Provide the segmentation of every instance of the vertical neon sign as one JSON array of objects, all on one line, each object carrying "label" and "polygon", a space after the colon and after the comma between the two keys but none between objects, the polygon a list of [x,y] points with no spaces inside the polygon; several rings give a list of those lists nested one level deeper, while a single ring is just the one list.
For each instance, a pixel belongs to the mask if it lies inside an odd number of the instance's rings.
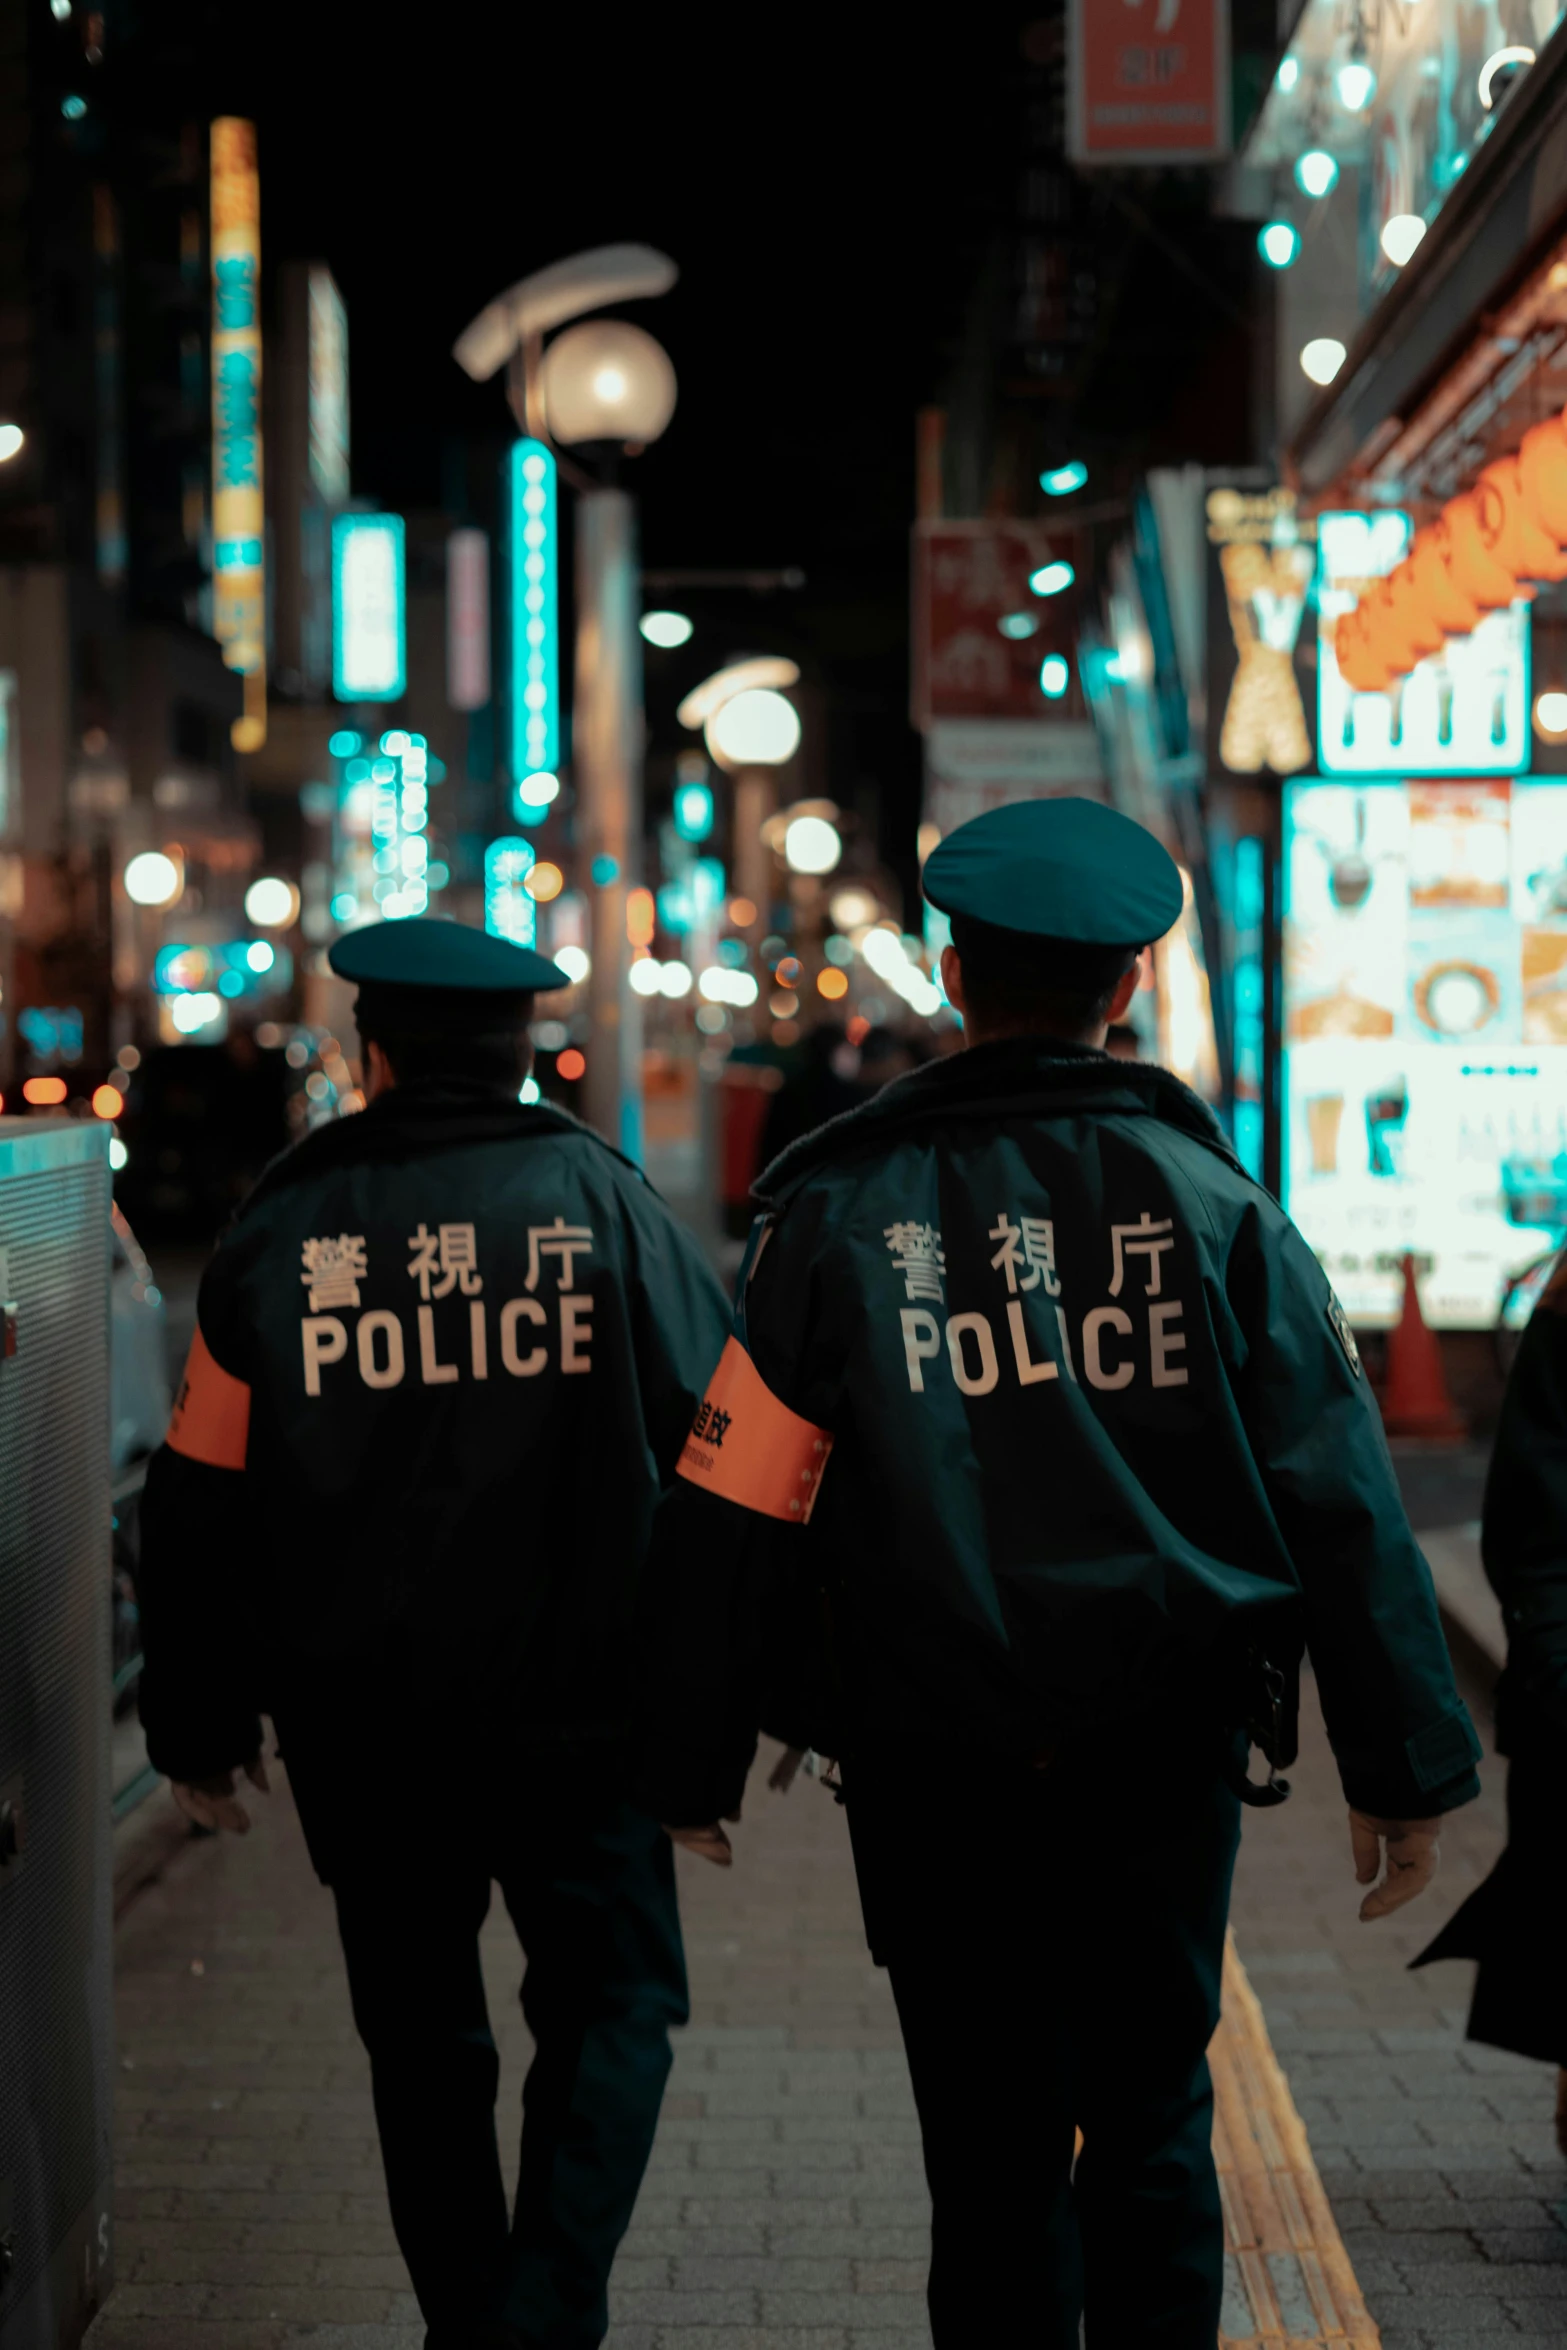
[{"label": "vertical neon sign", "polygon": [[526,788],[534,777],[553,777],[560,761],[560,714],[557,597],[558,561],[557,472],[554,454],[536,439],[522,439],[508,452],[508,543],[510,587],[510,762],[512,781],[520,802],[535,808],[551,795]]},{"label": "vertical neon sign", "polygon": [[211,348],[214,628],[226,664],[246,678],[245,716],[237,722],[236,747],[255,750],[265,738],[265,622],[263,464],[261,422],[262,356],[260,309],[259,185],[254,123],[226,116],[212,122],[210,158]]}]

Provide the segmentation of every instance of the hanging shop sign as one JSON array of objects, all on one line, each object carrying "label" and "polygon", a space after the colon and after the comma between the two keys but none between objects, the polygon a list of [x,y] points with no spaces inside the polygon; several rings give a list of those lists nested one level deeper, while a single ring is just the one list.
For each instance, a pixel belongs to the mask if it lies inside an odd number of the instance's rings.
[{"label": "hanging shop sign", "polygon": [[239,118],[223,117],[212,122],[210,144],[211,340],[214,630],[228,667],[248,676],[265,670],[265,618],[259,200],[255,125]]},{"label": "hanging shop sign", "polygon": [[1019,522],[941,522],[916,526],[913,565],[913,724],[921,730],[951,719],[1082,721],[1086,710],[1074,678],[1085,552],[1079,532]]},{"label": "hanging shop sign", "polygon": [[[1448,636],[1427,609],[1424,566],[1429,558],[1441,574],[1429,590],[1431,597],[1454,598],[1463,590],[1434,537],[1424,531],[1411,562],[1409,515],[1392,509],[1381,513],[1328,512],[1318,516],[1318,765],[1325,774],[1516,774],[1529,761],[1529,606],[1523,598],[1509,601],[1517,579],[1491,564],[1486,573],[1488,610],[1471,601],[1463,613],[1468,632]],[[1407,668],[1392,667],[1392,637],[1419,629],[1424,653],[1410,654]],[[1408,582],[1407,618],[1401,594]]]},{"label": "hanging shop sign", "polygon": [[1221,485],[1208,489],[1204,505],[1208,546],[1208,706],[1217,766],[1235,775],[1293,775],[1313,764],[1315,631],[1306,625],[1316,568],[1315,523],[1298,515],[1294,493],[1282,487],[1255,488]]},{"label": "hanging shop sign", "polygon": [[1403,1253],[1430,1267],[1421,1289],[1427,1319],[1440,1328],[1494,1325],[1508,1278],[1567,1238],[1567,785],[1483,777],[1448,781],[1299,782],[1284,792],[1284,1201],[1327,1270],[1352,1322],[1388,1326],[1401,1308]]},{"label": "hanging shop sign", "polygon": [[1129,165],[1218,160],[1230,152],[1229,0],[1068,0],[1069,150],[1076,163]]}]

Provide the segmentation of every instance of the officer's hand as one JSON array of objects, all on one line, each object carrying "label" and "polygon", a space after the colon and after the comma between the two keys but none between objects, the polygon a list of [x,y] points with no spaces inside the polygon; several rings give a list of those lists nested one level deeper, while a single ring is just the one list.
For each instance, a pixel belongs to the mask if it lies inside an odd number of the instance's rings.
[{"label": "officer's hand", "polygon": [[[1400,1908],[1424,1891],[1435,1875],[1439,1856],[1440,1819],[1398,1821],[1377,1818],[1350,1808],[1349,1815],[1356,1881],[1373,1887],[1358,1911],[1362,1922],[1371,1922]],[[1386,1842],[1386,1870],[1378,1884],[1382,1863],[1382,1844]]]},{"label": "officer's hand", "polygon": [[[242,1835],[249,1832],[249,1815],[235,1793],[233,1770],[195,1783],[172,1782],[172,1791],[176,1804],[195,1824],[211,1832],[225,1830]],[[246,1776],[259,1791],[268,1792],[270,1784],[260,1750],[244,1766]]]},{"label": "officer's hand", "polygon": [[[715,1822],[699,1827],[666,1827],[665,1831],[674,1843],[721,1867],[730,1867],[733,1861],[732,1847],[722,1824]],[[738,1820],[738,1811],[728,1817]]]}]

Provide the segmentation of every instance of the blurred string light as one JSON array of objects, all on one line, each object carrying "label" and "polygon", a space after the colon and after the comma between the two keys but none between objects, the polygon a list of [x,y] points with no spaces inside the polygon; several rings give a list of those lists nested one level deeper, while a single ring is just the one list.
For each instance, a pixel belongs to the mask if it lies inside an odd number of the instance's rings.
[{"label": "blurred string light", "polygon": [[1341,370],[1347,355],[1344,342],[1332,337],[1317,337],[1307,342],[1300,352],[1300,363],[1303,371],[1312,382],[1324,387],[1332,382]]},{"label": "blurred string light", "polygon": [[108,1154],[111,1170],[116,1173],[122,1171],[128,1163],[129,1154],[126,1145],[118,1136],[110,1136]]},{"label": "blurred string light", "polygon": [[1298,82],[1300,70],[1299,60],[1292,56],[1286,56],[1279,65],[1276,76],[1276,83],[1281,92],[1287,95],[1294,90]]},{"label": "blurred string light", "polygon": [[124,1099],[118,1087],[110,1083],[104,1083],[95,1088],[91,1097],[91,1107],[94,1115],[103,1120],[113,1120],[120,1115],[124,1107]]},{"label": "blurred string light", "polygon": [[1291,267],[1299,256],[1302,239],[1293,221],[1278,216],[1264,224],[1258,235],[1258,249],[1263,259],[1274,269],[1283,270]]},{"label": "blurred string light", "polygon": [[1062,698],[1066,694],[1070,681],[1070,666],[1065,656],[1056,652],[1046,656],[1041,665],[1039,676],[1040,689],[1046,697],[1053,700]]},{"label": "blurred string light", "polygon": [[268,941],[254,941],[247,947],[245,959],[252,973],[263,974],[272,969],[277,959],[275,948]]},{"label": "blurred string light", "polygon": [[25,437],[23,429],[12,421],[0,425],[0,463],[8,462],[18,454],[24,445]]},{"label": "blurred string light", "polygon": [[1419,214],[1403,213],[1393,216],[1385,223],[1380,236],[1381,248],[1388,261],[1401,268],[1410,260],[1426,234],[1426,223]]},{"label": "blurred string light", "polygon": [[179,862],[163,852],[144,851],[132,857],[125,868],[124,883],[127,895],[138,905],[156,907],[171,904],[183,891],[183,874]]},{"label": "blurred string light", "polygon": [[364,741],[359,733],[350,729],[339,729],[329,738],[328,751],[333,758],[352,759],[364,750]]},{"label": "blurred string light", "polygon": [[544,862],[535,866],[527,876],[525,885],[530,895],[538,902],[547,902],[559,895],[564,886],[564,875],[558,866],[550,862]]},{"label": "blurred string light", "polygon": [[1042,566],[1031,575],[1028,584],[1033,593],[1044,599],[1061,593],[1072,586],[1075,580],[1075,569],[1069,561],[1055,560]]},{"label": "blurred string light", "polygon": [[61,100],[61,114],[68,121],[75,122],[84,118],[87,112],[87,100],[78,94],[69,94]]},{"label": "blurred string light", "polygon": [[192,1034],[220,1019],[224,1009],[222,997],[211,991],[197,991],[176,997],[170,1008],[169,1016],[175,1029],[186,1036]]},{"label": "blurred string light", "polygon": [[1079,460],[1071,460],[1040,474],[1040,485],[1047,495],[1058,497],[1068,495],[1085,486],[1088,479],[1087,465]]},{"label": "blurred string light", "polygon": [[574,986],[582,984],[590,975],[591,961],[589,954],[579,945],[567,944],[554,951],[553,959],[557,966]]},{"label": "blurred string light", "polygon": [[1351,114],[1361,114],[1370,104],[1377,91],[1377,75],[1364,51],[1363,38],[1358,32],[1349,55],[1340,65],[1335,75],[1335,88],[1340,104]]},{"label": "blurred string light", "polygon": [[1298,158],[1294,167],[1294,178],[1301,192],[1313,199],[1320,199],[1331,193],[1339,179],[1339,166],[1333,155],[1323,147],[1306,149]]},{"label": "blurred string light", "polygon": [[833,1001],[841,999],[848,994],[849,979],[843,970],[833,965],[829,965],[817,973],[816,986],[819,994],[826,1000]]},{"label": "blurred string light", "polygon": [[628,983],[633,993],[643,997],[650,997],[659,993],[661,967],[657,959],[649,955],[632,962],[628,977]]},{"label": "blurred string light", "polygon": [[675,649],[687,643],[694,633],[693,622],[684,614],[669,610],[656,610],[644,613],[639,621],[640,632],[646,641],[660,649]]},{"label": "blurred string light", "polygon": [[1015,641],[1024,641],[1035,635],[1039,625],[1037,616],[1025,611],[1019,611],[1002,615],[997,623],[998,630],[1003,636]]},{"label": "blurred string light", "polygon": [[747,972],[713,964],[699,973],[696,983],[698,992],[707,1003],[715,1005],[726,1004],[743,1010],[755,1004],[760,993],[757,979]]}]

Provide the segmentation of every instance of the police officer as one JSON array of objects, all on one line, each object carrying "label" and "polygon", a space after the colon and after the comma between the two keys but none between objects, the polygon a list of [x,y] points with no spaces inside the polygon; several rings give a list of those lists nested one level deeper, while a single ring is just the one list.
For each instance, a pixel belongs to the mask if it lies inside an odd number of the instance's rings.
[{"label": "police officer", "polygon": [[1207,1108],[1167,1072],[1102,1052],[1138,985],[1139,953],[1180,915],[1180,874],[1151,834],[1101,804],[1064,798],[1001,808],[955,830],[927,861],[924,888],[953,924],[941,969],[970,1049],[912,1073],[785,1153],[766,1174],[733,1335],[682,1456],[683,1495],[649,1572],[666,1638],[660,1716],[644,1744],[641,1791],[681,1840],[721,1862],[759,1725],[840,1758],[871,1951],[891,1972],[917,2101],[934,2212],[929,2312],[939,2350],[988,2341],[1075,2350],[1084,2306],[1095,2350],[1212,2350],[1219,2316],[1222,2238],[1207,2071],[1242,1793],[1278,1795],[1245,1779],[1248,1727],[1278,1765],[1292,1759],[1293,1680],[1308,1646],[1350,1810],[1352,1852],[1368,1919],[1398,1907],[1430,1878],[1439,1815],[1475,1795],[1477,1741],[1455,1690],[1427,1569],[1409,1531],[1350,1328],[1316,1261],[1274,1201],[1244,1173]]},{"label": "police officer", "polygon": [[[632,1603],[655,1509],[728,1326],[728,1310],[697,1249],[632,1165],[560,1109],[521,1103],[533,996],[567,982],[541,955],[456,923],[423,918],[351,932],[330,950],[334,970],[356,983],[369,1105],[277,1159],[222,1239],[201,1285],[197,1331],[165,1444],[148,1471],[139,1584],[147,1658],[141,1703],[151,1757],[201,1824],[244,1830],[234,1771],[265,1785],[260,1714],[271,1714],[314,1862],[335,1896],[356,2024],[368,2050],[393,2221],[435,2349],[596,2345],[606,2332],[606,2280],[646,2165],[670,2061],[667,2028],[687,2019],[684,1966],[668,1840],[623,1794]],[[496,1879],[528,1957],[522,2004],[537,2050],[527,2082],[518,2197],[508,2220],[495,2138],[496,2064],[476,1946]]]}]

